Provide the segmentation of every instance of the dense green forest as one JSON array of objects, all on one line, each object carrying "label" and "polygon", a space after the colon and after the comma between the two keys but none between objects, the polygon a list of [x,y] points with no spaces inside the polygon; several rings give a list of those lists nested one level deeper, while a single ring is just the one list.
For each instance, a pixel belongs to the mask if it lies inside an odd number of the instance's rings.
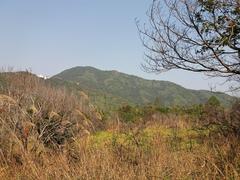
[{"label": "dense green forest", "polygon": [[204,90],[190,90],[173,83],[165,81],[147,80],[132,75],[128,75],[120,72],[114,71],[102,71],[98,69],[91,67],[76,67],[71,69],[64,71],[52,77],[50,80],[57,85],[64,85],[72,90],[77,89],[82,90],[89,94],[93,102],[101,106],[110,108],[115,107],[119,107],[124,104],[128,103],[134,105],[141,105],[158,101],[164,106],[172,106],[176,105],[183,106],[192,106],[190,105],[205,103],[212,96],[216,96],[220,101],[224,105],[228,106],[233,102],[233,97],[223,93],[219,92],[212,92]]}]

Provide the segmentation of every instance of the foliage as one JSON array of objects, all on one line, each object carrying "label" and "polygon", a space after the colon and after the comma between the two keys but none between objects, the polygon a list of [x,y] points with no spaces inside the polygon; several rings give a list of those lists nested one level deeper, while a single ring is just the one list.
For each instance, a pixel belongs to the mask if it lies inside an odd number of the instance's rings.
[{"label": "foliage", "polygon": [[229,136],[233,135],[235,137],[240,138],[239,128],[240,126],[239,106],[239,100],[238,100],[232,105],[231,109],[227,110],[222,107],[220,103],[217,99],[216,97],[211,97],[208,101],[204,106],[203,111],[200,117],[201,124],[206,128],[213,127],[213,126],[217,128],[216,130],[225,136]]},{"label": "foliage", "polygon": [[239,139],[240,137],[240,102],[239,100],[237,101],[233,104],[230,112],[230,116],[229,125],[233,133],[238,136]]},{"label": "foliage", "polygon": [[155,102],[155,105],[166,106],[172,106],[176,105],[181,106],[190,106],[194,104],[199,104],[204,103],[212,96],[216,96],[220,101],[223,105],[229,106],[234,98],[225,94],[216,92],[216,93],[205,91],[199,91],[189,90],[170,82],[162,81],[146,80],[135,76],[129,75],[114,71],[103,71],[90,67],[76,67],[71,69],[64,71],[52,77],[49,81],[55,85],[64,86],[74,91],[79,90],[83,90],[89,93],[90,98],[92,103],[94,103],[103,109],[107,112],[114,110],[116,110],[120,107],[126,104],[130,104],[131,106],[138,105],[142,105]]},{"label": "foliage", "polygon": [[203,124],[208,125],[217,124],[222,123],[226,121],[226,117],[225,114],[224,109],[221,105],[219,101],[216,97],[213,96],[209,98],[209,99],[205,104],[203,108],[203,112],[200,118]]},{"label": "foliage", "polygon": [[211,96],[213,97],[210,97],[206,104],[207,106],[218,107],[220,106],[220,102],[215,96]]},{"label": "foliage", "polygon": [[162,72],[173,69],[179,69],[196,72],[204,72],[210,76],[221,77],[225,77],[231,81],[233,80],[239,82],[240,78],[240,66],[239,62],[240,56],[240,5],[239,0],[162,0],[154,0],[148,13],[149,23],[143,27],[138,26],[142,42],[146,50],[146,64],[143,66],[149,71],[158,72]]},{"label": "foliage", "polygon": [[137,107],[133,107],[129,105],[125,105],[127,106],[123,106],[119,108],[118,113],[121,119],[125,122],[134,122],[138,120],[141,116],[141,113]]}]

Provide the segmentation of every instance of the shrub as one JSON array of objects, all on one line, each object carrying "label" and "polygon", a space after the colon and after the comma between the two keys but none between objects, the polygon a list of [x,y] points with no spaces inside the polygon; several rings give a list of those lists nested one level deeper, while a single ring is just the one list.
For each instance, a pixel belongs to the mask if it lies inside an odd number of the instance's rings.
[{"label": "shrub", "polygon": [[[88,107],[89,103],[83,107],[82,101],[87,102],[86,98],[82,98],[62,88],[58,88],[28,72],[18,72],[16,73],[0,73],[1,85],[5,87],[0,89],[0,121],[1,119],[0,130],[1,134],[0,139],[0,150],[2,150],[4,155],[13,155],[11,150],[13,146],[17,146],[24,151],[32,151],[28,147],[29,139],[33,138],[39,141],[38,144],[42,144],[46,147],[52,149],[62,149],[67,141],[70,143],[75,137],[80,136],[82,132],[92,132],[96,130],[92,122],[99,121],[98,124],[101,124],[101,118],[94,107]],[[82,119],[74,113],[76,110],[84,116],[89,118]]]},{"label": "shrub", "polygon": [[231,109],[230,112],[230,119],[229,124],[234,134],[239,138],[240,138],[240,102],[239,100],[237,101],[233,104]]}]

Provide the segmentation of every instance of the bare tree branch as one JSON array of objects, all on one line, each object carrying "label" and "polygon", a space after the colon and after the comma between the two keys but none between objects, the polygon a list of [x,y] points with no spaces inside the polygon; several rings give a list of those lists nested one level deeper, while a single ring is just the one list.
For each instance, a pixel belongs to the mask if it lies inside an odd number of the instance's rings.
[{"label": "bare tree branch", "polygon": [[152,5],[148,13],[149,23],[141,27],[138,21],[137,25],[142,43],[146,50],[145,54],[146,60],[144,66],[145,70],[152,72],[160,72],[173,69],[182,69],[187,71],[200,72],[205,72],[208,76],[225,77],[230,81],[239,81],[240,73],[240,4],[239,0],[215,0],[211,1],[205,0],[153,0]]}]

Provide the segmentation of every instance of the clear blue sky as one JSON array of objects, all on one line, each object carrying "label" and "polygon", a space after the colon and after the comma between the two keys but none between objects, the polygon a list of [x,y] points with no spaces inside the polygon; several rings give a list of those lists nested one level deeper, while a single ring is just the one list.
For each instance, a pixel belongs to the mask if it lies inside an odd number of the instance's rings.
[{"label": "clear blue sky", "polygon": [[51,76],[67,68],[78,66],[93,66],[105,70],[110,70],[114,69],[123,72],[140,76],[149,79],[166,80],[174,82],[188,88],[197,89],[210,89],[209,86],[216,86],[218,90],[224,90],[227,86],[220,86],[217,79],[211,79],[202,75],[180,71],[174,71],[156,75],[146,73],[141,70],[140,65],[144,62],[143,57],[144,50],[139,39],[135,21],[136,17],[142,22],[146,21],[146,12],[150,5],[151,0],[0,0],[0,66],[5,67],[9,66],[19,70],[23,70],[30,67],[34,73]]}]

